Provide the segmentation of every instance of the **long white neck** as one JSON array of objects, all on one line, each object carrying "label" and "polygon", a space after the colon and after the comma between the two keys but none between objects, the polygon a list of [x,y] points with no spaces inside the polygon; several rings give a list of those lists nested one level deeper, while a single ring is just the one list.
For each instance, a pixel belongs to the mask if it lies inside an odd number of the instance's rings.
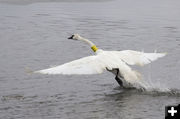
[{"label": "long white neck", "polygon": [[94,43],[89,40],[82,37],[78,37],[78,40],[84,41],[85,42],[91,46],[91,47],[95,45]]},{"label": "long white neck", "polygon": [[91,48],[95,53],[98,49],[94,43],[89,40],[82,37],[78,37],[78,41],[79,40],[83,41],[90,45]]}]

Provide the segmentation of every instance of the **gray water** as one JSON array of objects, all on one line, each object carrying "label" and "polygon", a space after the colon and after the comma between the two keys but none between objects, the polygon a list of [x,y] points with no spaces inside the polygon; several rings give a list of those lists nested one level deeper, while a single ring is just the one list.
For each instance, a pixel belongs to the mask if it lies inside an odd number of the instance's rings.
[{"label": "gray water", "polygon": [[[0,119],[69,119],[163,119],[165,111],[164,107],[167,105],[174,105],[180,103],[180,59],[180,0],[106,0],[92,1],[90,2],[81,0],[75,1],[55,0],[54,2],[39,0],[33,0],[29,2],[26,0],[20,0],[10,1],[0,0],[0,93]],[[143,92],[135,89],[123,89],[119,87],[112,74],[108,72],[98,75],[67,76],[59,75],[50,75],[28,74],[25,69],[37,70],[47,68],[52,65],[57,65],[93,54],[90,48],[84,43],[68,40],[67,39],[72,33],[77,33],[91,40],[100,48],[107,50],[125,50],[129,49],[147,52],[168,52],[167,56],[156,61],[151,64],[141,68],[132,67],[139,70],[143,75],[144,81],[148,83],[153,91],[147,91]]]}]

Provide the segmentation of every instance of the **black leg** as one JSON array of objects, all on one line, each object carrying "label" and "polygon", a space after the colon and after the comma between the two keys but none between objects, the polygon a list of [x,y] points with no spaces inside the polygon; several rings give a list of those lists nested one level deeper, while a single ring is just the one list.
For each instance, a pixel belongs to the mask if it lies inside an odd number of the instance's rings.
[{"label": "black leg", "polygon": [[122,80],[118,77],[119,71],[119,69],[117,69],[117,73],[115,78],[118,83],[121,87],[124,87],[123,84]]},{"label": "black leg", "polygon": [[117,76],[115,78],[118,83],[121,87],[123,87],[123,83],[121,79]]}]

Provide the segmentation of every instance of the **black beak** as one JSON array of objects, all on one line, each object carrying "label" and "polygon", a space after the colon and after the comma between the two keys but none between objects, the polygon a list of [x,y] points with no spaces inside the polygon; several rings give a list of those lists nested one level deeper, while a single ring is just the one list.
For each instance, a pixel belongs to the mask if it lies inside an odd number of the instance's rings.
[{"label": "black beak", "polygon": [[67,39],[73,39],[74,35],[72,35],[72,36]]}]

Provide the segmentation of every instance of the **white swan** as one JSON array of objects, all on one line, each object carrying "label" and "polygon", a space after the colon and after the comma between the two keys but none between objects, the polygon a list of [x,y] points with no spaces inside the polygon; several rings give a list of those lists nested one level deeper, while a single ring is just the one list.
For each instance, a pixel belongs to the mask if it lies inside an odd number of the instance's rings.
[{"label": "white swan", "polygon": [[142,66],[146,64],[148,64],[157,59],[166,55],[165,53],[147,53],[129,50],[119,51],[105,51],[97,48],[95,44],[77,34],[75,34],[68,38],[69,39],[83,41],[87,43],[95,53],[95,55],[86,57],[67,63],[57,66],[42,70],[36,71],[33,73],[50,74],[63,74],[67,75],[78,74],[100,74],[104,71],[106,70],[111,72],[117,76],[115,78],[119,85],[126,87],[130,84],[134,84],[135,83],[139,80],[141,79],[141,74],[136,71],[132,70],[129,66],[130,65],[137,65]]}]

